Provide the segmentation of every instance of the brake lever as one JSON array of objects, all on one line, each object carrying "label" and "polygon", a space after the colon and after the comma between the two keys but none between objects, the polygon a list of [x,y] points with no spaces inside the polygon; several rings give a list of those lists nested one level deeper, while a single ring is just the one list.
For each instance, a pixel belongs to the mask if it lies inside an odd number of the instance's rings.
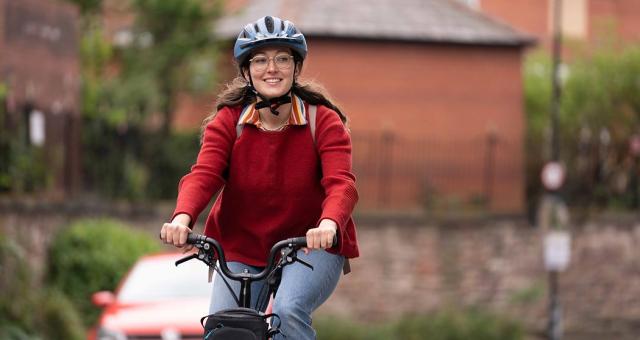
[{"label": "brake lever", "polygon": [[309,268],[313,271],[314,269],[314,267],[310,264],[305,261],[298,258],[296,257],[298,256],[294,256],[292,260],[295,262],[298,262],[305,266],[307,266]]},{"label": "brake lever", "polygon": [[175,266],[177,266],[185,262],[193,259],[198,257],[198,254],[194,253],[192,254],[187,256],[180,259],[175,262]]}]

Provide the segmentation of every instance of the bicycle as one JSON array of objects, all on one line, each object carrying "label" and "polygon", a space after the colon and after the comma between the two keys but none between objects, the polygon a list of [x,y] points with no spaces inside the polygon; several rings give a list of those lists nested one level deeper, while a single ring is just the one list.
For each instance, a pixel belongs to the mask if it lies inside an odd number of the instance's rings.
[{"label": "bicycle", "polygon": [[[192,259],[197,259],[209,266],[210,270],[217,270],[237,302],[238,307],[224,310],[202,317],[200,322],[204,329],[204,340],[222,340],[226,339],[241,340],[265,340],[280,332],[278,326],[269,323],[270,318],[280,318],[275,314],[266,314],[260,311],[264,306],[265,301],[254,309],[250,307],[251,295],[251,283],[262,280],[266,278],[267,297],[274,297],[277,291],[283,267],[298,262],[313,270],[313,266],[297,257],[297,251],[307,245],[306,237],[289,238],[278,242],[271,248],[266,266],[258,273],[252,274],[246,269],[241,273],[234,273],[228,267],[224,256],[224,252],[218,241],[212,238],[197,234],[189,233],[186,244],[192,244],[199,251],[176,261],[176,266]],[[223,277],[225,276],[240,283],[240,290],[237,297],[230,286]],[[270,306],[266,306],[266,311],[270,310]],[[333,244],[338,243],[335,237]]]}]

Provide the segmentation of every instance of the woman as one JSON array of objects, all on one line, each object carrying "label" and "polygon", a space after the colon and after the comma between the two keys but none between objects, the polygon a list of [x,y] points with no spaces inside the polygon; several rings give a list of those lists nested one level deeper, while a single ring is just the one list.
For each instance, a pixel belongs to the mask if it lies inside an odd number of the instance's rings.
[{"label": "woman", "polygon": [[[235,42],[234,55],[240,75],[219,96],[216,113],[205,119],[202,144],[196,164],[180,182],[176,208],[171,222],[163,225],[160,236],[165,243],[183,247],[190,229],[213,195],[222,189],[205,224],[205,234],[218,240],[224,249],[231,270],[238,272],[246,269],[256,274],[266,263],[266,257],[271,246],[281,239],[307,235],[307,248],[300,252],[299,258],[313,265],[313,271],[296,263],[286,267],[272,308],[282,321],[280,329],[288,339],[315,339],[315,332],[311,326],[311,313],[323,303],[335,289],[346,259],[358,256],[356,233],[351,214],[358,198],[354,176],[351,171],[351,143],[344,114],[311,84],[302,85],[297,82],[307,51],[306,39],[291,22],[267,16],[245,26]],[[222,280],[215,279],[210,312],[238,306]],[[252,291],[259,291],[264,282],[252,285]],[[258,294],[252,294],[252,306],[257,305]],[[238,293],[239,283],[227,280]],[[335,235],[339,245],[331,247]]]}]

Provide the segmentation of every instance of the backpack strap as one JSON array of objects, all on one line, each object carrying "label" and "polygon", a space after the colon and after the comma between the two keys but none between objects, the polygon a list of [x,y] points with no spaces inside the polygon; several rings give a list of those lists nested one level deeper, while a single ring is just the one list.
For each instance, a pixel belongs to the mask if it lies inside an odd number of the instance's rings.
[{"label": "backpack strap", "polygon": [[316,120],[317,106],[315,105],[310,105],[309,108],[309,118],[310,130],[314,144],[315,146],[316,142],[316,137],[315,133],[316,129]]},{"label": "backpack strap", "polygon": [[239,122],[238,122],[236,126],[236,138],[237,140],[240,136],[242,132],[244,125]]}]

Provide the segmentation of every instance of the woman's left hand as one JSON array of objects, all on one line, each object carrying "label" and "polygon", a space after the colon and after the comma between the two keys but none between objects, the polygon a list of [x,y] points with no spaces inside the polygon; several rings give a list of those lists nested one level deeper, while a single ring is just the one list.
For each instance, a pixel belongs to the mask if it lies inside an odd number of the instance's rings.
[{"label": "woman's left hand", "polygon": [[336,236],[337,228],[337,224],[333,220],[327,219],[323,219],[320,223],[316,228],[309,229],[306,234],[307,240],[307,248],[304,249],[307,254],[309,249],[324,249],[332,247],[334,238]]}]

